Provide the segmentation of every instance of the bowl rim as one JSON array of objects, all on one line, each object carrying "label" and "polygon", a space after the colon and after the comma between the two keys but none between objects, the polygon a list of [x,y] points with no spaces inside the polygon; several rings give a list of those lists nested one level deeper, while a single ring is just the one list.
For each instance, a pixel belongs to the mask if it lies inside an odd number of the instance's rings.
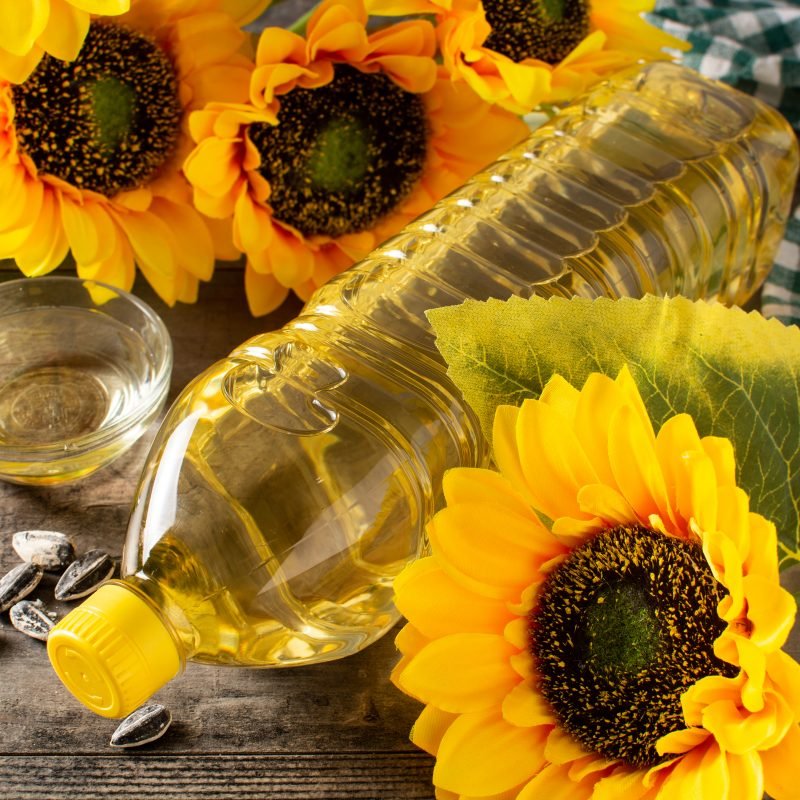
[{"label": "bowl rim", "polygon": [[[0,282],[0,296],[8,290],[35,282],[52,284],[61,283],[89,285],[111,291],[127,304],[134,306],[155,327],[157,334],[155,340],[160,346],[160,350],[153,351],[155,372],[151,382],[152,390],[140,399],[132,409],[111,424],[73,438],[66,438],[54,444],[7,445],[0,442],[0,461],[45,461],[52,463],[61,460],[70,460],[107,445],[120,438],[129,430],[134,428],[162,405],[170,388],[174,356],[173,342],[166,324],[149,304],[128,291],[104,282],[72,275],[49,275],[35,278],[22,277]],[[73,305],[52,303],[41,308],[79,308]],[[102,305],[96,305],[93,310],[102,311]]]}]

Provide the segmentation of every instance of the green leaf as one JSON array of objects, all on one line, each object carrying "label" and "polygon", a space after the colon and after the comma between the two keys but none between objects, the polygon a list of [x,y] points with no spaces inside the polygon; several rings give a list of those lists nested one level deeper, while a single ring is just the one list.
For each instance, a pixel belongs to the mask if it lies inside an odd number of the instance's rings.
[{"label": "green leaf", "polygon": [[547,380],[557,372],[579,389],[592,371],[615,376],[624,364],[628,364],[657,430],[667,418],[684,411],[692,416],[701,435],[725,436],[734,443],[739,483],[750,495],[752,508],[777,524],[782,568],[800,559],[800,330],[743,310],[681,298],[599,299],[534,298],[524,299],[473,301],[428,312],[440,350],[448,364],[448,372],[478,416],[488,438],[497,405],[518,405],[526,398],[538,396]]}]

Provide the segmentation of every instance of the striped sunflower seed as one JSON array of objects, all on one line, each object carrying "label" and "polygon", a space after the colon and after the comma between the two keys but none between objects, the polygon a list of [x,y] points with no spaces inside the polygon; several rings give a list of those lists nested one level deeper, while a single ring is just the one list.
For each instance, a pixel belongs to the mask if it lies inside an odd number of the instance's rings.
[{"label": "striped sunflower seed", "polygon": [[23,561],[29,562],[41,567],[45,570],[60,571],[67,567],[75,558],[75,547],[68,537],[61,533],[53,531],[35,530],[26,530],[15,533],[12,538],[12,546]]},{"label": "striped sunflower seed", "polygon": [[47,611],[40,600],[33,601],[22,600],[12,606],[9,613],[11,622],[14,627],[31,638],[46,641],[48,635],[55,623],[55,614]]},{"label": "striped sunflower seed", "polygon": [[42,567],[26,562],[18,565],[0,579],[0,612],[7,610],[18,601],[23,599],[34,590],[39,583],[43,575]]},{"label": "striped sunflower seed", "polygon": [[115,569],[115,565],[109,554],[99,549],[95,549],[88,552],[70,564],[59,580],[55,588],[55,598],[61,601],[78,599],[90,594],[112,576]]},{"label": "striped sunflower seed", "polygon": [[140,746],[156,740],[164,734],[170,725],[172,720],[171,712],[162,705],[157,703],[153,703],[141,707],[123,720],[111,737],[110,745],[114,747],[127,748]]}]

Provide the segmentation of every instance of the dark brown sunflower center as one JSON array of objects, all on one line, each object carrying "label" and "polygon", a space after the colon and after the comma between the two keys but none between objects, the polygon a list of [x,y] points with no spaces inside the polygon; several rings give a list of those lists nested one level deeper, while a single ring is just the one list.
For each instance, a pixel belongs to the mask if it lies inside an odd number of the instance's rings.
[{"label": "dark brown sunflower center", "polygon": [[13,89],[16,135],[21,148],[32,160],[40,172],[54,176],[82,189],[91,190],[110,197],[121,191],[136,188],[151,179],[173,152],[177,141],[182,112],[174,68],[164,52],[146,36],[117,24],[94,21],[91,26],[78,58],[70,64],[46,55],[29,79]]},{"label": "dark brown sunflower center", "polygon": [[518,62],[526,58],[534,58],[552,64],[560,62],[589,32],[589,2],[585,0],[482,0],[485,14],[492,31],[483,45]]},{"label": "dark brown sunflower center", "polygon": [[561,726],[588,750],[641,768],[663,761],[654,747],[659,737],[685,726],[679,697],[698,680],[709,675],[735,676],[736,668],[714,657],[713,644],[726,627],[715,611],[725,592],[711,573],[700,546],[639,527],[619,527],[599,534],[577,549],[551,573],[542,588],[538,606],[530,615],[530,646],[541,678],[540,690],[551,706]]},{"label": "dark brown sunflower center", "polygon": [[259,124],[251,126],[249,136],[261,155],[262,165],[260,171],[271,185],[270,204],[276,219],[293,226],[305,235],[324,234],[334,237],[367,229],[380,218],[396,208],[410,193],[423,171],[427,151],[428,129],[424,105],[419,95],[404,91],[383,74],[366,74],[346,65],[338,65],[332,82],[318,89],[296,89],[282,97],[277,125]]}]

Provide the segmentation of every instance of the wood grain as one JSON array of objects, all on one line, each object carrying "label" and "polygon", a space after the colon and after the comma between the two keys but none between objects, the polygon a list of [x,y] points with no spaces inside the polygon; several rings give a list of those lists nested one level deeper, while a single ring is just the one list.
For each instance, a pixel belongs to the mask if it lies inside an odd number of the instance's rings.
[{"label": "wood grain", "polygon": [[[163,757],[146,755],[132,758],[75,755],[51,757],[45,770],[35,756],[0,758],[0,782],[9,796],[23,800],[96,800],[100,796],[107,798],[145,800],[152,798],[186,800],[191,798],[221,800],[263,797],[272,800],[374,800],[380,798],[431,798],[429,759],[421,754],[371,753],[367,755],[333,753],[312,754],[219,756],[212,754]],[[36,783],[20,781],[21,775],[36,775]],[[102,785],[104,794],[97,794]]]},{"label": "wood grain", "polygon": [[[283,670],[258,670],[208,667],[194,664],[156,696],[172,710],[174,723],[162,740],[135,751],[114,751],[107,745],[117,722],[95,716],[72,699],[50,668],[43,643],[25,637],[9,625],[6,613],[0,631],[0,798],[205,798],[431,798],[431,760],[408,742],[408,733],[420,707],[389,684],[388,675],[397,658],[392,634],[357,656],[331,664]],[[0,571],[5,572],[19,561],[10,544],[14,530],[55,529],[70,535],[80,552],[99,546],[119,558],[136,485],[155,427],[115,463],[78,483],[50,489],[0,484]],[[170,401],[190,379],[252,335],[278,327],[299,312],[300,302],[290,301],[272,316],[253,320],[245,306],[241,272],[219,272],[211,285],[203,286],[198,304],[167,309],[142,282],[134,290],[164,318],[173,338],[175,358]],[[54,577],[46,575],[34,595],[62,614],[74,605],[53,601]]]}]

